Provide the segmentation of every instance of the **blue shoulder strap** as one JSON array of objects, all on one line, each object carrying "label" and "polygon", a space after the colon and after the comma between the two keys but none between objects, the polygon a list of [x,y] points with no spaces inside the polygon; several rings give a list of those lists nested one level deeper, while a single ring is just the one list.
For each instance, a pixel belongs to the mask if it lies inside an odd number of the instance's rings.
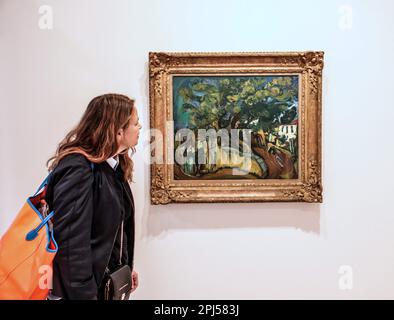
[{"label": "blue shoulder strap", "polygon": [[46,186],[48,183],[49,178],[51,174],[51,171],[48,175],[40,185],[37,190],[34,194],[33,196],[36,196],[42,188]]},{"label": "blue shoulder strap", "polygon": [[[36,196],[42,188],[43,188],[48,184],[49,178],[52,173],[51,171],[40,185],[37,190],[34,194],[33,196]],[[92,171],[94,171],[95,165],[95,164],[91,162],[90,164]]]},{"label": "blue shoulder strap", "polygon": [[[38,235],[38,233],[43,226],[47,224],[49,220],[53,217],[54,213],[54,211],[51,211],[45,219],[43,219],[39,225],[28,233],[25,238],[27,241],[31,241],[35,239]],[[51,171],[38,188],[33,197],[37,195],[40,191],[41,189],[45,187],[48,183],[49,178],[52,173]],[[95,167],[94,163],[90,163],[90,165],[93,172]]]}]

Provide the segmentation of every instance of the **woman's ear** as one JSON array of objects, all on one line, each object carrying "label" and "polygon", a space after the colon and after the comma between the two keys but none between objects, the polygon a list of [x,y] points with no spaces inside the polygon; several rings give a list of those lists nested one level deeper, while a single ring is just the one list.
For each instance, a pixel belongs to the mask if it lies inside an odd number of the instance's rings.
[{"label": "woman's ear", "polygon": [[120,129],[118,132],[116,137],[118,144],[122,141],[124,132],[123,129]]}]

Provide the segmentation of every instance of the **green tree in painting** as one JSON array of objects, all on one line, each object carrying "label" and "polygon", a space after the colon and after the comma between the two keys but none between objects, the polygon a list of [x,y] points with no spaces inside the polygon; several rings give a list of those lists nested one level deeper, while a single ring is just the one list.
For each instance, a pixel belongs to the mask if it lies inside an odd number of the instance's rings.
[{"label": "green tree in painting", "polygon": [[297,104],[298,94],[298,84],[297,77],[286,76],[278,77],[266,76],[262,77],[198,77],[184,83],[177,93],[183,98],[183,110],[189,114],[189,129],[208,128],[219,129],[223,128],[232,129],[251,129],[255,131],[262,129],[266,131],[277,125],[290,123],[296,115],[293,108]]}]

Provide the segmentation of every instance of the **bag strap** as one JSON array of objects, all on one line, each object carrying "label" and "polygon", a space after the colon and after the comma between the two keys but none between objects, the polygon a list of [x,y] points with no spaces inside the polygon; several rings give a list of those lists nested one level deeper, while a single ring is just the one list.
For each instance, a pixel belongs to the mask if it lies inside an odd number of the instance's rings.
[{"label": "bag strap", "polygon": [[[38,235],[38,233],[41,229],[41,228],[45,226],[54,215],[56,213],[52,210],[41,222],[37,227],[28,232],[25,238],[27,241],[31,241],[35,239]],[[48,183],[50,175],[51,177],[52,172],[51,171],[40,185],[37,190],[32,197],[36,196]],[[94,171],[95,165],[91,161],[90,166],[93,173]]]},{"label": "bag strap", "polygon": [[[123,246],[124,228],[124,215],[122,214],[121,230],[120,239],[120,248],[119,263],[120,267],[122,264]],[[122,204],[123,206],[124,202],[124,189],[122,184],[121,186]]]},{"label": "bag strap", "polygon": [[35,239],[38,235],[38,233],[44,225],[46,225],[51,218],[53,217],[54,213],[54,211],[51,212],[51,213],[47,215],[37,227],[29,232],[27,234],[25,238],[27,241],[31,241]]},{"label": "bag strap", "polygon": [[[50,172],[40,185],[34,194],[33,197],[37,195],[48,183],[50,177],[52,173],[53,172]],[[92,170],[93,171],[94,171],[95,165],[94,163],[90,162],[90,166]]]},{"label": "bag strap", "polygon": [[123,231],[124,225],[124,221],[122,218],[121,229],[121,233],[120,238],[121,236],[120,252],[119,265],[122,265],[122,261],[123,247]]},{"label": "bag strap", "polygon": [[40,190],[44,188],[48,183],[49,178],[52,172],[51,171],[40,185],[37,190],[34,194],[33,197],[37,195],[40,191]]}]

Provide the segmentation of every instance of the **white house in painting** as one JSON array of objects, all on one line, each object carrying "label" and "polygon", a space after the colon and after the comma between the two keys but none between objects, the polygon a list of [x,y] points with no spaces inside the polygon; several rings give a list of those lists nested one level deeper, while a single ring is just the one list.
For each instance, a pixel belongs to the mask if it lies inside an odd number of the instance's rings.
[{"label": "white house in painting", "polygon": [[288,141],[292,139],[296,139],[297,135],[297,126],[296,124],[293,124],[289,125],[283,125],[279,126],[278,131],[278,135],[281,136],[286,136],[286,140]]}]

